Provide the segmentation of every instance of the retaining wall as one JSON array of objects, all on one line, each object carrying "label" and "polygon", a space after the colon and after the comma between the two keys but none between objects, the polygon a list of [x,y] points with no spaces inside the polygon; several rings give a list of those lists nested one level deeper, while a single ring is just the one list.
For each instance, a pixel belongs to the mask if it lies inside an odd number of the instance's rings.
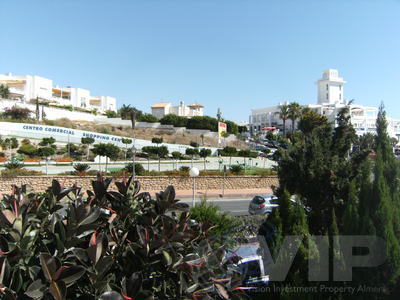
[{"label": "retaining wall", "polygon": [[[278,178],[274,176],[258,177],[260,176],[230,176],[225,178],[221,176],[202,176],[196,178],[196,188],[200,190],[216,190],[221,189],[224,183],[225,189],[238,190],[242,189],[263,188],[267,189],[278,185]],[[91,181],[96,178],[92,176],[79,177],[77,176],[44,176],[30,177],[22,176],[20,177],[0,177],[0,194],[10,193],[12,184],[20,185],[25,184],[29,184],[35,192],[43,192],[50,186],[53,179],[57,180],[65,186],[71,186],[75,183],[79,186],[83,187],[84,190],[91,189]],[[193,181],[191,177],[178,177],[156,176],[137,176],[142,186],[142,191],[154,191],[163,190],[169,185],[173,185],[178,190],[191,190]],[[116,189],[113,182],[110,189]],[[121,178],[116,180],[122,180]]]}]

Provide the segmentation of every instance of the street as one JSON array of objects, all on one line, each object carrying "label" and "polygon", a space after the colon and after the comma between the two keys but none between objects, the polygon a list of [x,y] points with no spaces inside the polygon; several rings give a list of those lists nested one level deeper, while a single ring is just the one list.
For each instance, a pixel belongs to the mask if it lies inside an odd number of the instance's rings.
[{"label": "street", "polygon": [[[212,198],[207,200],[208,203],[212,203],[218,205],[221,209],[223,211],[229,212],[230,215],[233,216],[248,215],[248,208],[251,198],[247,199],[230,199]],[[190,206],[192,206],[192,199],[186,199],[188,198],[180,200],[185,203],[186,203]],[[198,197],[196,200],[197,205],[201,201]]]}]

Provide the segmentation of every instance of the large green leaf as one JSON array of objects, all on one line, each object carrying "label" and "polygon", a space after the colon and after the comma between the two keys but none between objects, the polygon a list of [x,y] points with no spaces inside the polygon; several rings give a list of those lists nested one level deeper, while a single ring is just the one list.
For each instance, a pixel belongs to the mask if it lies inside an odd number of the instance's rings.
[{"label": "large green leaf", "polygon": [[55,299],[56,300],[61,300],[65,299],[67,288],[66,289],[66,284],[62,281],[57,281],[59,282],[53,281],[50,284],[50,289],[49,287],[50,292]]},{"label": "large green leaf", "polygon": [[41,253],[39,256],[40,261],[43,272],[46,278],[50,281],[52,281],[57,269],[59,269],[58,268],[55,257],[54,257],[47,253]]},{"label": "large green leaf", "polygon": [[33,281],[28,287],[25,293],[25,295],[35,299],[40,299],[43,297],[46,286],[44,285],[40,279]]},{"label": "large green leaf", "polygon": [[84,219],[78,223],[78,226],[87,225],[85,224],[90,224],[96,221],[100,215],[100,209],[98,208],[93,208],[92,210],[91,208],[90,214]]},{"label": "large green leaf", "polygon": [[66,266],[68,267],[61,268],[61,270],[58,275],[54,280],[58,281],[63,280],[67,286],[68,286],[76,281],[83,276],[86,271],[84,267],[82,266]]}]

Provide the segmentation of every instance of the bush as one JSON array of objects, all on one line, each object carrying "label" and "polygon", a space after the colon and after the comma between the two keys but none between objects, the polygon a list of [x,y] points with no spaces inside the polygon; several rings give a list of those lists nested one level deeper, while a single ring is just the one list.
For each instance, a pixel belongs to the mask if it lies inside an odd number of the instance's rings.
[{"label": "bush", "polygon": [[90,168],[90,166],[88,164],[84,163],[76,163],[78,164],[74,164],[73,167],[75,171],[75,174],[81,176],[85,176]]},{"label": "bush", "polygon": [[187,118],[173,114],[166,114],[161,120],[160,118],[160,123],[164,125],[172,125],[175,127],[187,127],[188,118]]},{"label": "bush", "polygon": [[264,215],[250,215],[246,216],[239,216],[235,217],[236,221],[236,226],[231,229],[232,238],[238,239],[238,242],[246,243],[249,242],[249,238],[255,237],[258,233],[261,226],[265,222],[267,217]]},{"label": "bush", "polygon": [[180,172],[183,172],[189,174],[190,168],[191,167],[185,166],[181,166],[179,169]]},{"label": "bush", "polygon": [[4,117],[7,118],[17,120],[22,120],[31,119],[30,115],[33,112],[26,108],[22,108],[15,106],[14,106],[10,108],[6,108],[3,114]]},{"label": "bush", "polygon": [[[139,163],[135,163],[135,175],[140,176],[146,175],[145,174],[146,172],[143,166]],[[132,163],[128,163],[123,169],[124,171],[125,169],[128,173],[133,174],[133,161]]]},{"label": "bush", "polygon": [[146,114],[143,114],[137,117],[137,121],[142,122],[154,123],[159,122],[159,119],[151,114],[150,114],[144,113]]},{"label": "bush", "polygon": [[234,218],[230,217],[227,212],[220,212],[220,207],[216,205],[211,203],[207,203],[207,199],[202,199],[200,204],[198,204],[190,209],[191,217],[198,222],[202,223],[214,228],[210,230],[210,233],[220,236],[226,235],[236,224]]},{"label": "bush", "polygon": [[18,150],[17,151],[18,153],[23,154],[24,154],[31,157],[35,155],[37,153],[38,149],[34,146],[30,144],[22,144]]},{"label": "bush", "polygon": [[9,162],[5,164],[4,163],[4,167],[9,170],[14,169],[22,168],[23,167],[23,163],[20,162],[16,160],[13,160]]},{"label": "bush", "polygon": [[230,170],[233,174],[238,175],[242,175],[244,173],[244,169],[243,166],[239,165],[232,165],[231,167],[230,165]]},{"label": "bush", "polygon": [[223,148],[224,149],[219,150],[219,154],[222,156],[233,156],[237,155],[237,149],[234,147],[227,146]]},{"label": "bush", "polygon": [[[46,299],[189,299],[199,298],[216,299],[223,290],[226,299],[238,299],[241,280],[238,271],[233,270],[229,274],[234,280],[219,280],[228,274],[224,250],[220,248],[213,248],[208,237],[210,233],[206,224],[195,224],[189,217],[188,206],[175,200],[175,189],[170,186],[153,200],[149,193],[139,193],[141,185],[130,178],[122,182],[115,182],[119,191],[108,191],[112,180],[100,177],[91,183],[94,189],[84,194],[80,187],[64,187],[55,179],[45,194],[34,194],[28,186],[14,187],[12,195],[5,195],[0,205],[3,216],[0,220],[1,231],[0,235],[2,256],[0,262],[2,273],[2,292],[5,299],[23,299],[27,298]],[[18,278],[18,284],[14,281]]]},{"label": "bush", "polygon": [[16,169],[6,169],[2,171],[0,173],[2,177],[8,177],[27,176],[41,176],[45,174],[43,172],[31,170],[23,168],[18,168]]},{"label": "bush", "polygon": [[108,109],[105,113],[105,114],[107,117],[108,118],[117,118],[118,116],[117,112],[109,110]]}]

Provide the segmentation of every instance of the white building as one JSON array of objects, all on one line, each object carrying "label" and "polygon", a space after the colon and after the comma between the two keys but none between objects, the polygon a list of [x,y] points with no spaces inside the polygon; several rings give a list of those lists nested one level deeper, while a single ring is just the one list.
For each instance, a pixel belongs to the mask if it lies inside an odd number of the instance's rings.
[{"label": "white building", "polygon": [[[358,135],[361,135],[368,132],[376,133],[376,120],[378,112],[378,108],[359,105],[350,103],[344,99],[344,85],[346,82],[339,75],[337,70],[333,69],[328,69],[323,74],[321,79],[316,82],[317,88],[317,104],[305,105],[318,113],[326,116],[330,122],[334,122],[339,111],[346,106],[350,109],[351,121]],[[274,127],[283,130],[283,122],[279,115],[279,106],[283,104],[289,104],[286,102],[280,103],[276,106],[251,110],[251,114],[249,118],[250,129],[253,134],[263,132],[262,128],[269,127]],[[388,134],[392,137],[400,138],[400,120],[395,120],[387,117],[388,125]],[[290,120],[286,120],[286,130],[288,130],[292,125]]]},{"label": "white building", "polygon": [[194,103],[195,104],[186,105],[185,106],[184,101],[180,101],[180,105],[178,106],[172,106],[171,102],[162,102],[155,104],[151,106],[152,114],[153,115],[158,118],[161,118],[168,114],[176,114],[174,115],[190,118],[196,116],[203,116],[204,114],[204,106],[200,104]]},{"label": "white building", "polygon": [[9,73],[0,75],[0,84],[3,84],[9,87],[10,93],[10,99],[18,100],[18,101],[26,103],[34,102],[38,99],[44,102],[55,105],[70,105],[76,108],[81,108],[89,110],[95,109],[99,112],[103,112],[109,110],[116,111],[116,99],[108,96],[95,96],[91,95],[90,91],[82,88],[64,87],[54,86],[52,80],[37,76],[25,75],[14,75]]}]

